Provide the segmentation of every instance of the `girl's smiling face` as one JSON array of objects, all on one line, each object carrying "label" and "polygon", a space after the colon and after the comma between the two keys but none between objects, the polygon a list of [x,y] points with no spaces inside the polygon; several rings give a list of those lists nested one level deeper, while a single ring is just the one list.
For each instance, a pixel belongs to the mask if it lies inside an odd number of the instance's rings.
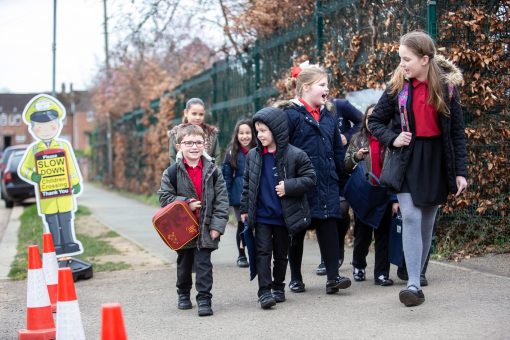
[{"label": "girl's smiling face", "polygon": [[184,110],[184,114],[186,118],[188,123],[195,125],[199,125],[203,124],[205,117],[205,109],[202,105],[198,104],[192,104],[189,108]]},{"label": "girl's smiling face", "polygon": [[400,45],[399,50],[400,62],[400,66],[404,71],[408,79],[414,78],[418,80],[423,81],[427,80],[428,71],[429,67],[429,56],[424,56],[420,57],[414,53],[407,47],[404,45]]},{"label": "girl's smiling face", "polygon": [[310,85],[304,85],[303,90],[303,99],[313,108],[319,107],[325,104],[327,100],[329,92],[328,83],[328,77],[324,76]]},{"label": "girl's smiling face", "polygon": [[249,125],[243,124],[239,126],[239,130],[237,136],[237,138],[241,147],[246,148],[244,149],[248,148],[252,140],[252,131]]}]

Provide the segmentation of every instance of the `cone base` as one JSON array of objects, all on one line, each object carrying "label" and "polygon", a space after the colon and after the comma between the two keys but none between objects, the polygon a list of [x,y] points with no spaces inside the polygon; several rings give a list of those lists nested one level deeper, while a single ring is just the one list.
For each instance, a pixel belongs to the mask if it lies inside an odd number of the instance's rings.
[{"label": "cone base", "polygon": [[18,330],[18,339],[21,340],[48,340],[55,339],[56,337],[56,330],[54,327],[53,329],[31,330],[21,329],[23,330]]}]

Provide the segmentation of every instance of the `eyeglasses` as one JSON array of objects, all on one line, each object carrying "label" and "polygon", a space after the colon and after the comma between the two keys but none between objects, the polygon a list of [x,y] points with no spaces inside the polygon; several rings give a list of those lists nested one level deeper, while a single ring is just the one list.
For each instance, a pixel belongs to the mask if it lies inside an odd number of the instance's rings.
[{"label": "eyeglasses", "polygon": [[203,147],[204,145],[204,141],[183,141],[179,144],[186,146],[187,147],[193,147],[191,146],[196,145],[198,147]]}]

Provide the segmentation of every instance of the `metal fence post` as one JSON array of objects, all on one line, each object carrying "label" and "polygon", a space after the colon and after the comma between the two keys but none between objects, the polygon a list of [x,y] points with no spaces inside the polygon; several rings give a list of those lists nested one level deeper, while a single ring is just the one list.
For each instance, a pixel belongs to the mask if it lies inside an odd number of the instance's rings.
[{"label": "metal fence post", "polygon": [[324,32],[323,9],[323,7],[322,0],[317,0],[316,3],[316,22],[317,44],[316,42],[317,53],[316,57],[317,61],[315,62],[319,62],[322,60],[324,45],[323,47],[323,43],[324,37],[323,39]]},{"label": "metal fence post", "polygon": [[437,27],[436,6],[436,1],[434,0],[428,0],[427,3],[427,30],[429,35],[435,40],[436,40],[437,36]]},{"label": "metal fence post", "polygon": [[[254,54],[253,58],[255,66],[255,91],[257,94],[260,87],[260,83],[261,79],[260,74],[260,47],[259,42],[260,41],[256,40],[254,50]],[[255,112],[261,109],[261,104],[260,97],[256,96],[254,100]]]}]

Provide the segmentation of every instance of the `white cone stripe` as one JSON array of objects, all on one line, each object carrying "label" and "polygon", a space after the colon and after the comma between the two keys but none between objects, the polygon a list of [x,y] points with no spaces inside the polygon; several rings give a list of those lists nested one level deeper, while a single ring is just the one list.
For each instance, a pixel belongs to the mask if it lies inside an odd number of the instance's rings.
[{"label": "white cone stripe", "polygon": [[44,276],[42,269],[29,269],[27,277],[27,308],[34,308],[50,306],[50,301],[48,292]]},{"label": "white cone stripe", "polygon": [[51,252],[53,253],[43,253],[43,269],[45,277],[46,283],[47,285],[51,285],[58,284],[58,265],[56,256],[55,252]]},{"label": "white cone stripe", "polygon": [[78,303],[77,301],[68,301],[62,302],[58,301],[57,304],[56,336],[56,340],[85,340],[85,335],[82,323],[81,316]]}]

